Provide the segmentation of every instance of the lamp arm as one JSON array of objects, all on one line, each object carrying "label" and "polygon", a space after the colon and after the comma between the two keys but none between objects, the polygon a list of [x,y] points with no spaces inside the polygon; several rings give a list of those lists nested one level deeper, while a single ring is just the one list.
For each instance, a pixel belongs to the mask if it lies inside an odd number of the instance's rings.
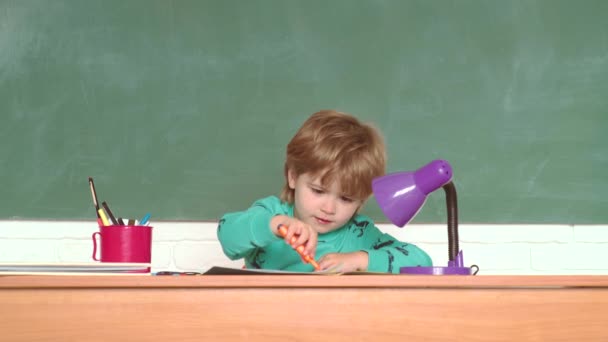
[{"label": "lamp arm", "polygon": [[459,251],[458,223],[458,218],[457,197],[455,185],[451,181],[443,186],[446,195],[447,213],[448,233],[449,255],[449,260],[454,262],[457,258]]}]

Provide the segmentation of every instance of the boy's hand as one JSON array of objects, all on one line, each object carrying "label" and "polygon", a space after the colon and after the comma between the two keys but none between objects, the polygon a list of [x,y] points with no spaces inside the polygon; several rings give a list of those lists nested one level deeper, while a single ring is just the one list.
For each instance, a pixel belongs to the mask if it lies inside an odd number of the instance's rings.
[{"label": "boy's hand", "polygon": [[326,270],[334,267],[338,267],[337,271],[343,272],[362,271],[367,270],[369,258],[367,253],[362,251],[356,251],[358,252],[344,253],[330,253],[326,254],[319,259],[318,262],[322,270]]},{"label": "boy's hand", "polygon": [[[273,233],[278,236],[282,236],[278,231],[279,225],[283,225],[287,230],[287,234],[283,237],[286,243],[294,248],[294,249],[303,244],[305,256],[306,255],[313,257],[314,259],[317,245],[317,232],[309,225],[295,218],[283,215],[277,215],[272,218],[270,222],[270,228]],[[296,238],[292,244],[291,240],[295,236]]]}]

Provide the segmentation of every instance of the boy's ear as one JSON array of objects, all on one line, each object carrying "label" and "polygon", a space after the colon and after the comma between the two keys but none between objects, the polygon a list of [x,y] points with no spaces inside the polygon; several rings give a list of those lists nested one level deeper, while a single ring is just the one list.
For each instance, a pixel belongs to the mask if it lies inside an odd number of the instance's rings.
[{"label": "boy's ear", "polygon": [[288,169],[287,176],[289,188],[293,190],[294,188],[295,190],[296,179],[297,181],[297,176],[293,170],[292,169]]}]

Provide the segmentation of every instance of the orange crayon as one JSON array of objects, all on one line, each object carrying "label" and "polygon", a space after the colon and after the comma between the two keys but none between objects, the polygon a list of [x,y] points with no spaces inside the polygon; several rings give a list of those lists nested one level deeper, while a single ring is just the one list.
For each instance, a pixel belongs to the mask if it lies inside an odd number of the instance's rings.
[{"label": "orange crayon", "polygon": [[[314,268],[317,271],[321,269],[319,265],[311,256],[307,255],[304,254],[304,247],[301,245],[295,248],[295,249],[302,257],[305,261],[311,264]],[[284,225],[280,224],[278,227],[278,232],[282,235],[280,236],[285,237],[287,233],[287,229]],[[296,240],[296,236],[292,237],[290,242],[293,244]]]}]

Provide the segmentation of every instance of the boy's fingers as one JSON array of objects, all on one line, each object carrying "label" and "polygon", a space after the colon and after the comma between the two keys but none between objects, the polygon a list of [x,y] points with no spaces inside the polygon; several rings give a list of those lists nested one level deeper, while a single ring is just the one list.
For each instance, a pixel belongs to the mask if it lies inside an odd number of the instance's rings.
[{"label": "boy's fingers", "polygon": [[298,236],[293,245],[296,246],[294,247],[300,246],[305,244],[309,238],[308,234],[307,233],[303,233]]},{"label": "boy's fingers", "polygon": [[293,236],[293,232],[291,230],[289,231],[285,234],[284,239],[286,243],[290,244],[290,242]]},{"label": "boy's fingers", "polygon": [[297,224],[291,224],[284,238],[285,242],[297,251],[301,252],[305,255],[301,256],[302,261],[306,263],[308,262],[305,258],[305,256],[310,256],[314,259],[316,251],[317,240],[317,236],[311,228],[305,225]]},{"label": "boy's fingers", "polygon": [[297,234],[297,229],[294,225],[290,226],[288,230],[287,229],[287,233],[285,236],[285,242],[291,245],[293,237]]},{"label": "boy's fingers", "polygon": [[291,230],[289,226],[286,225],[281,223],[282,224],[279,224],[277,229],[281,237],[282,236],[286,242],[287,241]]},{"label": "boy's fingers", "polygon": [[314,257],[316,249],[317,243],[317,238],[316,234],[311,234],[307,242],[305,251],[310,255]]},{"label": "boy's fingers", "polygon": [[331,263],[325,262],[319,262],[319,263],[321,270],[325,270],[331,267]]},{"label": "boy's fingers", "polygon": [[294,236],[295,237],[290,240],[290,244],[294,246],[298,246],[304,243],[308,237],[306,233],[307,233],[306,229],[304,229],[299,224],[294,231]]}]

